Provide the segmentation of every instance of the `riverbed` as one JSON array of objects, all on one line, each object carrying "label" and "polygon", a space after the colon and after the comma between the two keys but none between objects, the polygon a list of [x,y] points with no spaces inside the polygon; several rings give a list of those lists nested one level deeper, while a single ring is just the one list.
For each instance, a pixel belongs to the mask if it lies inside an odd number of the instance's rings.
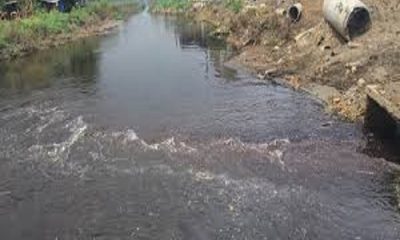
[{"label": "riverbed", "polygon": [[174,17],[152,16],[145,12],[132,17],[114,34],[101,38],[91,38],[0,65],[0,235],[2,239],[253,239],[400,239],[400,220],[397,197],[399,178],[397,167],[381,158],[373,158],[364,154],[365,136],[358,125],[342,121],[324,111],[323,106],[305,94],[257,79],[243,71],[226,67],[223,63],[233,53],[222,41],[207,37],[207,26]]}]

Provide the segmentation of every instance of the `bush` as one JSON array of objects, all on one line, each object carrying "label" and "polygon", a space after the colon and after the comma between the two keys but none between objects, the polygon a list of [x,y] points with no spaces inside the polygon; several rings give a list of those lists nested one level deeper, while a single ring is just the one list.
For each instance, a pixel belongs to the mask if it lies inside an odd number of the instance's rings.
[{"label": "bush", "polygon": [[239,11],[243,8],[243,4],[244,5],[242,0],[225,0],[225,2],[224,2],[226,7],[236,13],[241,12]]},{"label": "bush", "polygon": [[89,12],[82,8],[77,8],[79,9],[75,9],[69,13],[69,24],[71,24],[79,27],[85,25],[88,21],[91,16]]},{"label": "bush", "polygon": [[165,10],[169,9],[176,10],[184,10],[191,6],[191,1],[189,0],[155,0],[152,7],[158,10]]}]

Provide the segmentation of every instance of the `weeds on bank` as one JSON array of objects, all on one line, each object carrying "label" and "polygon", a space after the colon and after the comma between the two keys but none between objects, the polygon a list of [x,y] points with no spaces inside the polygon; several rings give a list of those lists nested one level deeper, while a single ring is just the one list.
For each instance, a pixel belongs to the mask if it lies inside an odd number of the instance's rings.
[{"label": "weeds on bank", "polygon": [[224,0],[224,3],[225,7],[232,11],[236,13],[239,13],[241,9],[242,9],[244,4],[243,1],[244,0]]},{"label": "weeds on bank", "polygon": [[54,11],[46,12],[40,9],[34,10],[31,16],[27,18],[18,19],[10,21],[0,21],[0,50],[9,49],[12,53],[14,48],[23,48],[19,50],[28,50],[38,43],[36,42],[58,34],[66,34],[71,33],[84,26],[95,24],[100,21],[107,19],[120,19],[133,10],[134,6],[133,2],[122,1],[117,4],[109,0],[98,0],[90,2],[86,7],[75,8],[69,13],[62,13],[58,11]]},{"label": "weeds on bank", "polygon": [[181,11],[186,10],[191,6],[192,2],[191,0],[154,0],[152,4],[152,7],[153,11],[169,10],[176,11]]},{"label": "weeds on bank", "polygon": [[[188,10],[196,0],[153,0],[151,6],[152,4],[151,8],[153,12],[163,11],[170,12],[176,12]],[[223,0],[218,2],[231,11],[238,13],[240,12],[244,5],[244,1],[242,0]]]}]

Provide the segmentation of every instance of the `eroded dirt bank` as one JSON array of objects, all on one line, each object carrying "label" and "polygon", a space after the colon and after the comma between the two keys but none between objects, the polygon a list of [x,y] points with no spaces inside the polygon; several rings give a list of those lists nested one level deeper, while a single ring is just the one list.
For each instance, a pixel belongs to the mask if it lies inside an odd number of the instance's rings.
[{"label": "eroded dirt bank", "polygon": [[368,32],[350,42],[346,42],[325,22],[322,12],[323,0],[300,0],[304,7],[304,11],[301,20],[296,23],[292,23],[282,14],[280,9],[286,9],[290,4],[284,1],[268,0],[245,5],[240,12],[234,13],[221,5],[215,4],[194,4],[191,13],[195,19],[212,23],[216,27],[215,36],[227,37],[228,42],[238,49],[239,54],[231,60],[230,64],[239,64],[248,68],[262,78],[280,77],[284,84],[288,84],[296,89],[300,88],[310,92],[326,102],[331,109],[350,120],[359,120],[364,116],[366,109],[366,96],[363,90],[367,84],[383,84],[400,80],[400,44],[398,40],[400,33],[399,16],[400,4],[399,0],[384,0],[380,1],[368,0],[364,1],[371,11],[372,25]]}]

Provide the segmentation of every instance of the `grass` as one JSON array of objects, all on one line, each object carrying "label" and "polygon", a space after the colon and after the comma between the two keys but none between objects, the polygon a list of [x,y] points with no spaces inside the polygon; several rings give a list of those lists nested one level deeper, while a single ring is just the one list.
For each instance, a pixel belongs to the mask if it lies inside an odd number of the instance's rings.
[{"label": "grass", "polygon": [[160,11],[164,10],[177,11],[183,11],[188,9],[191,5],[192,1],[190,0],[154,0],[152,3],[152,11]]},{"label": "grass", "polygon": [[239,13],[241,9],[242,9],[244,5],[243,0],[224,0],[223,2],[226,8],[227,8],[232,11],[236,13]]},{"label": "grass", "polygon": [[[152,11],[155,12],[163,11],[172,12],[181,12],[187,10],[192,6],[193,0],[153,0],[151,6]],[[226,8],[235,13],[239,13],[241,9],[242,9],[244,5],[244,1],[242,0],[222,0],[220,3]]]},{"label": "grass", "polygon": [[8,21],[0,21],[0,51],[4,52],[6,50],[11,53],[17,51],[28,51],[33,48],[41,41],[62,34],[71,34],[86,26],[94,26],[108,19],[113,20],[121,19],[134,10],[134,3],[125,1],[116,3],[110,0],[96,0],[90,2],[87,6],[79,8],[74,8],[70,13],[62,13],[58,11],[54,11],[46,12],[39,9],[35,10],[30,17]]}]

